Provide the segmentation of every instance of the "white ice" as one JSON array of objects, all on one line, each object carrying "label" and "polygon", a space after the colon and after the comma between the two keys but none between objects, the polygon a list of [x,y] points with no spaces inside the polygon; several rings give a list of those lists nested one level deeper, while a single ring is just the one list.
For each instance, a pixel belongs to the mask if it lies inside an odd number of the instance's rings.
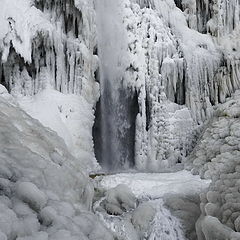
[{"label": "white ice", "polygon": [[186,195],[190,195],[194,193],[200,193],[205,190],[206,190],[210,183],[210,180],[201,180],[199,176],[194,176],[188,171],[185,170],[174,173],[123,173],[114,175],[104,176],[100,183],[101,186],[106,189],[114,188],[119,184],[123,184],[127,185],[138,198],[145,197],[149,197],[153,199],[162,197],[166,194],[172,193],[177,194]]}]

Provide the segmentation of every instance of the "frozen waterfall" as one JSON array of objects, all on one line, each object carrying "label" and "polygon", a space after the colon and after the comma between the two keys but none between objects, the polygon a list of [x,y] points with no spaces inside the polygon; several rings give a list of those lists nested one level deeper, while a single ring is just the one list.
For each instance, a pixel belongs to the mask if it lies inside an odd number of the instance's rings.
[{"label": "frozen waterfall", "polygon": [[98,51],[100,62],[100,81],[101,95],[100,99],[97,119],[98,123],[98,141],[95,140],[95,150],[97,158],[105,170],[111,170],[126,169],[132,166],[134,161],[134,150],[135,122],[136,114],[132,114],[133,105],[131,89],[128,92],[126,85],[124,75],[127,65],[127,44],[126,31],[123,24],[123,18],[121,13],[123,8],[121,0],[96,0]]}]

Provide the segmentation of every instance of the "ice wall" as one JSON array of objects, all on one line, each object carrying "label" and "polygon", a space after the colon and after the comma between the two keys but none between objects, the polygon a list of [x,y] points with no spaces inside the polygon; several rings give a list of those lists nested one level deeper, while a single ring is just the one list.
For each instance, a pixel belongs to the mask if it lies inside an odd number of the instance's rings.
[{"label": "ice wall", "polygon": [[[38,118],[45,126],[50,127],[58,133],[61,137],[66,136],[71,136],[64,138],[69,147],[69,142],[73,143],[69,150],[79,159],[85,159],[90,162],[96,162],[93,151],[92,128],[94,117],[94,107],[99,96],[99,89],[98,85],[95,81],[98,64],[98,60],[96,48],[96,35],[95,14],[93,2],[80,0],[79,1],[67,0],[44,1],[40,0],[33,1],[23,0],[19,1],[15,0],[7,1],[4,0],[0,13],[1,28],[0,33],[0,80],[14,96],[18,98],[21,103],[27,103],[21,105],[31,115]],[[48,89],[53,89],[63,94],[54,94],[54,91],[48,91],[49,96],[41,100],[42,92]],[[65,96],[64,94],[73,94],[78,96]],[[74,124],[77,117],[79,120],[79,124]],[[84,121],[85,129],[80,123]],[[75,106],[82,103],[80,108]],[[58,122],[54,121],[57,116]],[[78,130],[80,126],[83,130]],[[63,133],[66,128],[67,132]],[[50,98],[54,98],[53,102]],[[79,103],[75,100],[78,99]]]},{"label": "ice wall", "polygon": [[[27,1],[23,1],[23,5],[16,4],[14,0],[10,1],[6,1],[5,8],[2,12],[2,15],[6,28],[2,33],[3,44],[2,49],[2,80],[11,91],[25,95],[32,95],[44,88],[46,84],[52,85],[55,89],[65,93],[74,93],[78,94],[85,91],[84,87],[93,81],[96,68],[96,59],[93,55],[94,47],[96,43],[95,39],[94,16],[93,8],[90,3],[86,4],[80,2],[75,6],[74,1],[36,1],[34,5]],[[43,79],[42,75],[45,70],[50,74],[49,79]],[[26,11],[27,13],[25,18],[22,17]],[[16,7],[12,7],[15,3]],[[89,99],[91,96],[87,95]]]},{"label": "ice wall", "polygon": [[[173,165],[186,156],[194,145],[194,137],[196,126],[201,126],[203,122],[211,117],[214,106],[225,101],[226,97],[231,95],[239,86],[239,54],[236,49],[239,44],[237,26],[234,22],[238,19],[239,2],[220,1],[216,2],[202,1],[135,1],[125,1],[126,10],[125,21],[129,39],[129,53],[132,59],[127,73],[131,82],[138,90],[140,112],[137,118],[136,147],[137,158],[136,162],[139,168],[146,169],[154,162],[152,169],[160,168]],[[186,108],[190,110],[190,115],[182,122],[185,127],[180,130],[181,141],[180,147],[171,137],[171,133],[177,132],[175,127],[169,130],[168,126],[172,108],[167,108],[167,112],[161,108],[167,107],[167,100],[163,105],[161,98],[162,92],[166,95],[168,100],[177,104],[174,111]],[[219,19],[215,26],[220,29],[221,34],[215,36],[209,29],[214,18]],[[167,132],[167,136],[162,142],[161,137]],[[171,153],[166,152],[166,141]],[[173,155],[175,160],[170,159],[165,155]],[[193,125],[188,123],[193,119]],[[231,38],[233,43],[229,44]]]},{"label": "ice wall", "polygon": [[207,178],[212,180],[209,190],[205,193],[201,193],[201,207],[202,215],[196,225],[199,240],[212,239],[239,239],[240,235],[239,230],[240,232],[239,222],[240,218],[239,209],[239,202],[240,198],[238,190],[238,185],[240,177],[239,166],[239,158],[240,154],[239,147],[239,126],[240,124],[239,117],[240,94],[238,90],[232,98],[228,99],[226,103],[218,107],[215,118],[209,124],[203,135],[201,140],[193,152],[187,160],[185,166],[195,174],[200,174],[202,178]]}]

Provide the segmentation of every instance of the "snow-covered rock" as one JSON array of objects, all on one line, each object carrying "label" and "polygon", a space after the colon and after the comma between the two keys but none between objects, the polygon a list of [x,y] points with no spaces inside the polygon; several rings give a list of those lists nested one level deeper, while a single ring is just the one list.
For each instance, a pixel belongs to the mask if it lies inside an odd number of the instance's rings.
[{"label": "snow-covered rock", "polygon": [[131,220],[134,227],[138,233],[140,235],[145,233],[149,230],[151,223],[152,222],[154,218],[156,213],[156,209],[154,207],[151,203],[142,203],[135,209],[132,215],[132,220]]}]

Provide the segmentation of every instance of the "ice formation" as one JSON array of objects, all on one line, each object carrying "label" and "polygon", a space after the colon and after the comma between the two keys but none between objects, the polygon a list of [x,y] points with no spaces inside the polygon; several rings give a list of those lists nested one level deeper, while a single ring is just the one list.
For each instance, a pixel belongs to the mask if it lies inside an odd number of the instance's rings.
[{"label": "ice formation", "polygon": [[[124,173],[98,177],[96,187],[99,192],[97,199],[94,205],[94,210],[100,217],[106,225],[106,226],[125,239],[180,239],[185,239],[185,235],[188,240],[196,240],[195,223],[200,215],[199,198],[199,194],[208,188],[210,180],[201,180],[199,176],[195,176],[186,170],[172,173]],[[118,206],[121,210],[117,215],[106,208],[106,204],[112,203],[114,207]],[[137,197],[137,202],[132,197],[132,193]],[[134,203],[137,203],[137,207],[134,209]],[[125,208],[120,206],[132,206]],[[111,198],[107,197],[110,192]]]},{"label": "ice formation", "polygon": [[[98,58],[96,55],[96,35],[95,14],[92,1],[46,1],[38,0],[34,1],[26,0],[16,0],[4,1],[0,13],[1,28],[0,35],[0,57],[0,69],[1,83],[5,85],[12,95],[17,96],[21,103],[27,103],[23,107],[29,114],[38,119],[46,126],[50,127],[58,133],[66,142],[69,148],[78,159],[83,153],[89,166],[92,170],[97,168],[93,150],[92,131],[92,127],[94,120],[94,113],[93,109],[99,96],[98,84],[95,80],[95,76],[98,66]],[[46,89],[52,89],[62,93],[53,92],[41,93]],[[76,119],[83,122],[85,126],[75,124]],[[84,136],[89,135],[89,142]],[[67,96],[66,94],[73,94],[77,96]],[[52,98],[56,99],[55,103],[52,102]],[[81,126],[82,131],[79,131],[79,126]],[[46,111],[50,113],[49,117]],[[86,126],[90,126],[84,130]]]},{"label": "ice formation", "polygon": [[[115,188],[107,190],[104,197],[100,198],[94,205],[94,211],[104,223],[115,235],[118,239],[135,240],[147,239],[152,240],[156,239],[165,240],[173,240],[171,239],[185,240],[184,234],[179,220],[175,217],[164,207],[164,203],[162,199],[153,200],[145,199],[138,199],[139,204],[136,208],[136,199],[132,192],[126,185],[120,184],[115,187]],[[113,206],[110,209],[109,206]]]},{"label": "ice formation", "polygon": [[[239,239],[240,226],[238,185],[239,181],[239,143],[238,138],[239,92],[229,99],[240,86],[240,40],[240,0],[107,0],[1,0],[0,19],[0,81],[7,89],[0,86],[1,121],[1,142],[0,157],[2,162],[0,172],[1,210],[0,239],[111,239],[115,238],[90,212],[93,190],[89,180],[80,172],[96,171],[99,167],[95,155],[104,167],[112,170],[133,167],[137,170],[155,172],[181,168],[178,163],[185,162],[185,167],[204,178],[209,178],[213,181],[207,193],[201,194],[201,215],[196,225],[198,240]],[[149,206],[143,206],[141,210],[134,210],[132,224],[126,225],[130,218],[122,219],[125,223],[116,224],[120,232],[125,231],[135,239],[141,238],[151,218],[150,214],[145,222],[140,222],[134,215],[141,215],[146,207],[151,214]],[[105,208],[110,212],[125,214],[122,204],[129,194],[118,196],[113,188],[109,193]],[[155,217],[169,216],[161,204]],[[201,141],[197,142],[200,132],[208,122]],[[175,229],[176,223],[173,219],[170,230]],[[20,107],[36,120],[31,118],[22,111]],[[113,221],[106,215],[105,221]],[[45,129],[37,120],[49,128]],[[118,223],[119,219],[115,215],[114,220]],[[154,237],[160,233],[156,229]],[[92,133],[95,118],[95,126]],[[51,129],[55,131],[63,141]]]},{"label": "ice formation", "polygon": [[91,211],[93,196],[93,186],[91,182],[85,174],[85,170],[79,167],[75,158],[69,153],[65,144],[61,138],[53,131],[42,126],[38,121],[33,119],[23,111],[20,108],[4,87],[0,84],[1,88],[0,104],[1,108],[0,115],[0,161],[1,165],[0,172],[0,235],[1,239],[17,240],[37,239],[42,240],[67,239],[71,240],[84,239],[89,239],[93,240],[100,239],[104,239],[113,240],[113,236],[101,223]]},{"label": "ice formation", "polygon": [[196,148],[189,158],[186,163],[186,167],[193,170],[191,171],[195,174],[199,173],[202,177],[211,179],[212,182],[208,191],[201,194],[201,204],[202,216],[198,221],[197,225],[198,239],[202,240],[209,239],[239,239],[240,237],[239,228],[239,185],[239,149],[239,119],[240,93],[236,92],[233,97],[229,99],[225,104],[219,106],[214,119],[210,122],[208,127],[205,131],[201,140]]},{"label": "ice formation", "polygon": [[[192,117],[187,119],[185,123],[188,127],[188,132],[193,136],[196,126],[189,125],[189,120],[201,125],[207,119],[211,117],[214,105],[224,102],[226,97],[239,88],[239,54],[237,50],[239,34],[238,24],[239,18],[239,2],[231,1],[158,1],[151,0],[147,1],[126,1],[126,16],[125,21],[129,35],[129,50],[131,58],[131,66],[128,70],[131,80],[135,79],[135,85],[138,90],[140,112],[137,118],[136,129],[136,157],[135,162],[139,169],[147,169],[150,163],[150,169],[160,169],[164,167],[171,166],[186,156],[194,144],[194,137],[189,138],[184,129],[179,135],[184,138],[180,140],[181,144],[186,144],[185,138],[190,140],[189,144],[180,146],[172,139],[170,132],[168,143],[171,155],[175,155],[174,161],[167,157],[166,143],[161,141],[161,135],[166,132],[168,121],[166,111],[162,111],[161,102],[161,97],[163,90],[170,101],[180,105],[185,105],[190,111]],[[215,26],[221,34],[216,35],[209,29],[215,20]],[[159,117],[164,120],[165,129],[159,128]],[[154,151],[160,152],[160,158],[157,153],[152,157]]]},{"label": "ice formation", "polygon": [[[135,167],[140,170],[157,171],[171,167],[185,158],[194,147],[199,125],[211,117],[214,106],[225,101],[239,86],[239,1],[218,0],[214,1],[176,0],[145,0],[103,1],[66,0],[50,1],[36,0],[8,1],[4,0],[4,6],[0,12],[2,26],[0,34],[1,62],[0,74],[2,82],[13,95],[31,97],[46,89],[51,88],[64,94],[72,94],[77,95],[82,104],[88,103],[88,114],[76,110],[77,119],[84,118],[88,121],[87,144],[83,143],[85,135],[75,126],[69,129],[69,119],[63,121],[60,131],[56,124],[44,123],[55,130],[66,141],[77,158],[84,152],[86,161],[91,163],[88,168],[97,169],[96,159],[94,157],[92,135],[93,113],[96,109],[96,127],[94,128],[95,152],[102,165],[113,169]],[[63,95],[63,101],[69,101],[69,105],[75,105],[75,97],[66,99]],[[104,143],[112,153],[105,156]],[[58,118],[62,117],[61,108],[63,104],[58,102],[59,114]],[[95,106],[100,94],[102,95],[97,110]],[[34,116],[33,110],[27,112]],[[99,92],[99,81],[102,82]],[[62,110],[69,111],[69,107]],[[177,131],[177,138],[173,137]],[[105,136],[104,140],[100,135]]]}]

